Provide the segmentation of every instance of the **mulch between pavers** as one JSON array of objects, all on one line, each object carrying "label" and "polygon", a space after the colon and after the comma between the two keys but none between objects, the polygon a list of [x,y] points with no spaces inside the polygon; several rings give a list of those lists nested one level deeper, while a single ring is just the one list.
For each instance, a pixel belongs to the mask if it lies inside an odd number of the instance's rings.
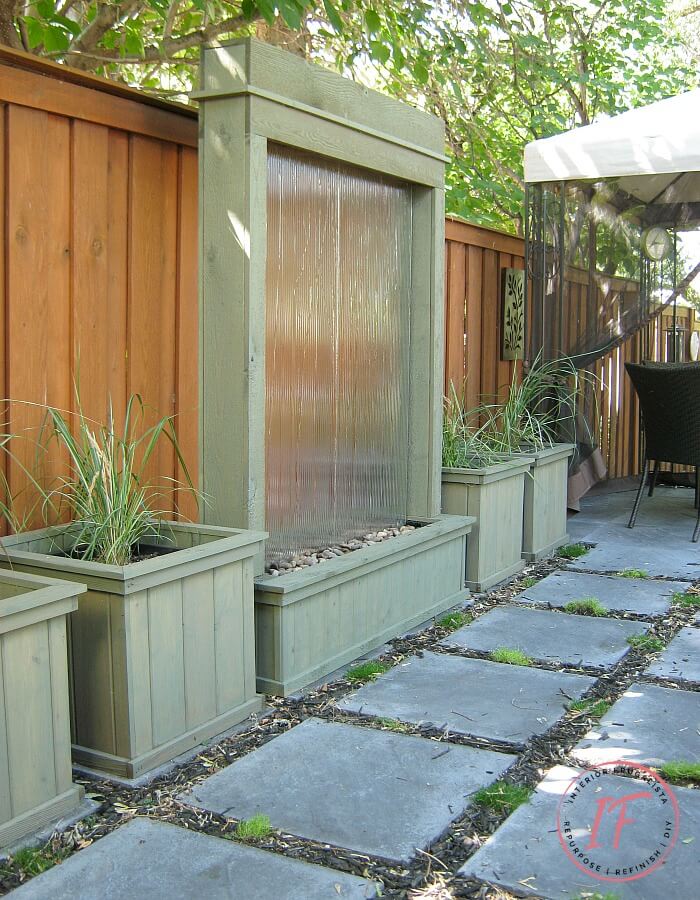
[{"label": "mulch between pavers", "polygon": [[[141,787],[127,787],[104,780],[80,778],[89,796],[102,804],[98,812],[64,832],[55,834],[48,845],[63,855],[84,848],[139,814],[215,836],[234,839],[235,822],[218,815],[184,805],[176,798],[203,780],[311,716],[373,728],[398,730],[449,745],[455,743],[504,752],[514,752],[514,744],[458,735],[431,727],[386,725],[376,718],[339,711],[335,702],[358,687],[345,678],[300,697],[270,700],[271,711],[246,729],[210,747],[189,762]],[[454,874],[503,822],[508,815],[472,805],[427,852],[420,851],[409,866],[395,866],[383,860],[278,832],[254,843],[256,847],[380,882],[383,897],[447,900],[454,898],[511,898],[511,894],[485,884],[457,879]],[[568,752],[589,731],[594,719],[583,713],[569,712],[544,734],[535,736],[517,750],[518,758],[503,778],[511,783],[534,788],[547,770],[558,763],[572,765]],[[535,667],[593,675],[598,678],[586,697],[616,701],[647,667],[655,655],[633,648],[616,666],[601,671],[534,662]],[[468,612],[474,618],[509,602],[528,585],[527,578],[540,579],[567,564],[568,560],[556,558],[531,564],[506,586],[476,597]],[[390,641],[391,651],[379,658],[392,666],[425,650],[450,653],[438,643],[453,630],[434,625],[419,634]],[[653,618],[649,631],[666,643],[693,618],[695,610],[674,607],[667,615]],[[0,864],[0,895],[24,882],[27,878],[15,863]],[[679,683],[662,679],[665,686],[680,687]],[[637,618],[623,613],[612,618]]]}]

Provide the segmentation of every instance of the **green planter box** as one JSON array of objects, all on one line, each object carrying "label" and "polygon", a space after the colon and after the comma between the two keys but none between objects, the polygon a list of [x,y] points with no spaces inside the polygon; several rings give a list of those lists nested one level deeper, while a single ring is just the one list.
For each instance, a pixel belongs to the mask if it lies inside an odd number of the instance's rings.
[{"label": "green planter box", "polygon": [[463,601],[470,593],[465,588],[465,543],[474,521],[468,517],[443,516],[433,520],[412,532],[289,575],[257,578],[255,588],[256,651],[259,691],[284,696],[310,684],[394,637]]},{"label": "green planter box", "polygon": [[468,540],[467,559],[467,585],[471,590],[484,591],[522,570],[524,563],[522,556],[523,528],[523,508],[526,477],[530,467],[530,457],[520,457],[482,468],[442,469],[442,511],[446,513],[476,517],[476,523]]},{"label": "green planter box", "polygon": [[533,561],[549,556],[559,547],[568,543],[567,524],[567,487],[569,460],[574,451],[573,445],[561,443],[539,451],[524,451],[524,455],[531,459],[529,476],[524,480],[523,539],[522,556],[527,561]]},{"label": "green planter box", "polygon": [[121,776],[135,777],[233,726],[262,707],[255,685],[253,598],[253,557],[261,550],[266,534],[217,527],[172,523],[157,542],[176,551],[121,567],[81,561],[55,554],[71,548],[75,533],[69,528],[46,529],[3,539],[5,551],[2,561],[16,569],[82,582],[88,588],[70,622],[70,649],[71,725],[74,759],[84,765]]},{"label": "green planter box", "polygon": [[72,783],[66,623],[66,616],[78,607],[78,595],[86,591],[83,585],[49,580],[16,573],[2,572],[0,579],[0,849],[9,846],[36,830],[65,815],[80,803],[84,790]]}]

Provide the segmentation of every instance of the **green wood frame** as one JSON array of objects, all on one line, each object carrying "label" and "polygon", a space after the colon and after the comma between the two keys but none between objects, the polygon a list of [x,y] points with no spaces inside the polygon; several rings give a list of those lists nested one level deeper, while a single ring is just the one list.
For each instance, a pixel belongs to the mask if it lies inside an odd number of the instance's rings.
[{"label": "green wood frame", "polygon": [[202,50],[202,88],[192,96],[200,103],[200,486],[211,501],[204,510],[206,522],[244,528],[265,528],[265,311],[267,156],[269,142],[290,146],[401,179],[412,186],[413,207],[411,321],[409,369],[408,516],[428,519],[440,513],[441,405],[443,374],[444,129],[441,121],[279,49],[249,38]]},{"label": "green wood frame", "polygon": [[49,580],[15,572],[1,572],[0,582],[0,849],[9,846],[74,809],[83,798],[83,789],[72,782],[66,624],[66,616],[78,608],[78,596],[86,591],[84,585]]},{"label": "green wood frame", "polygon": [[174,552],[120,567],[55,555],[73,545],[75,530],[72,526],[50,528],[3,538],[2,563],[22,571],[46,574],[84,584],[88,590],[70,619],[69,648],[73,758],[82,765],[133,779],[233,726],[261,708],[262,700],[256,692],[253,579],[253,560],[260,552],[267,534],[180,523],[167,523],[157,543],[174,548]]}]

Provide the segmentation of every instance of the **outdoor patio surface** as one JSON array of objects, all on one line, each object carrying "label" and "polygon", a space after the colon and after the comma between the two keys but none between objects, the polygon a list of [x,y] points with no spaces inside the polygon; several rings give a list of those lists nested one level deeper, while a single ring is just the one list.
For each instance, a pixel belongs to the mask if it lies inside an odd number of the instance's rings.
[{"label": "outdoor patio surface", "polygon": [[[570,521],[571,540],[596,544],[583,556],[534,564],[508,586],[474,598],[470,622],[439,623],[392,643],[381,658],[390,670],[358,687],[346,680],[273,704],[273,712],[252,731],[202,755],[207,765],[160,777],[150,790],[121,788],[113,798],[102,784],[104,803],[121,804],[125,824],[17,890],[18,899],[242,897],[274,900],[376,896],[439,900],[460,897],[532,896],[560,900],[596,896],[671,900],[695,897],[700,877],[700,792],[697,785],[666,784],[670,810],[662,840],[653,807],[638,804],[594,827],[601,801],[622,804],[640,785],[625,772],[607,775],[581,800],[585,824],[576,838],[597,853],[598,873],[574,862],[559,837],[559,806],[572,779],[593,763],[619,759],[658,768],[670,762],[700,763],[700,673],[697,662],[700,632],[693,581],[700,576],[700,546],[690,542],[695,514],[690,490],[659,487],[654,498],[644,498],[636,529],[625,528],[635,493],[596,493],[584,499],[581,513]],[[273,832],[248,847],[232,839],[236,820],[268,815]],[[600,617],[570,614],[561,607],[567,602],[592,598],[606,608]],[[517,802],[482,790],[499,781],[526,790]],[[525,653],[518,666],[489,658],[499,648]]]}]

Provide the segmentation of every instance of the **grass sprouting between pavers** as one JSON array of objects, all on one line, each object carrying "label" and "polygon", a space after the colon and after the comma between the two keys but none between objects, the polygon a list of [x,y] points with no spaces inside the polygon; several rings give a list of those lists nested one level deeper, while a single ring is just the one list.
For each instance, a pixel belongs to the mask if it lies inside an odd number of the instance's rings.
[{"label": "grass sprouting between pavers", "polygon": [[563,609],[565,613],[577,615],[601,617],[607,615],[609,611],[597,598],[593,597],[571,600],[564,605]]},{"label": "grass sprouting between pavers", "polygon": [[380,675],[388,671],[392,666],[379,661],[371,660],[353,667],[347,671],[345,678],[352,683],[361,683],[373,680]]}]

